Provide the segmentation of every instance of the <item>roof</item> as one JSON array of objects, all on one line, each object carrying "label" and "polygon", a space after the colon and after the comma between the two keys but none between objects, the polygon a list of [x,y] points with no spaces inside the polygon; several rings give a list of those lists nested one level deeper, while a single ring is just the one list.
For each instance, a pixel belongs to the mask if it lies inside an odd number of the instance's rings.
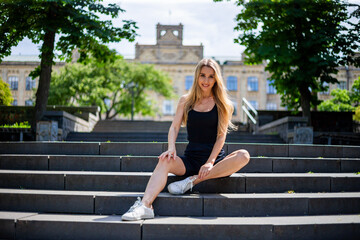
[{"label": "roof", "polygon": [[[40,62],[40,59],[38,55],[9,55],[11,56],[7,56],[2,59],[3,63],[4,61],[11,62]],[[62,61],[57,58],[56,57],[55,62],[65,62],[63,61]]]}]

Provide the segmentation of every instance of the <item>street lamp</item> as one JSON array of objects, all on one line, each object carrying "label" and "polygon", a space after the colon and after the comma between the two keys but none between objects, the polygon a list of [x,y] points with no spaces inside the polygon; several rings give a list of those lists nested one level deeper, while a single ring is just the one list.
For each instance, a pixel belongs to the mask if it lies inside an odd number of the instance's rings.
[{"label": "street lamp", "polygon": [[134,91],[135,83],[133,82],[129,82],[131,83],[127,84],[127,88],[128,88],[131,94],[132,99],[131,108],[131,121],[135,120],[133,119],[134,117]]}]

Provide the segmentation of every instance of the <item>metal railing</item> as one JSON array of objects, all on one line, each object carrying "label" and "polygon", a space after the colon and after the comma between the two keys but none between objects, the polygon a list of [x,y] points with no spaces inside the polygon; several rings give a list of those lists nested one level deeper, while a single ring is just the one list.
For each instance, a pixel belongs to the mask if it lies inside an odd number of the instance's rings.
[{"label": "metal railing", "polygon": [[[252,123],[251,125],[250,123],[250,129],[253,133],[257,133],[258,125],[258,113],[254,107],[244,98],[242,98],[242,109],[245,113]],[[245,115],[244,116],[245,118]]]}]

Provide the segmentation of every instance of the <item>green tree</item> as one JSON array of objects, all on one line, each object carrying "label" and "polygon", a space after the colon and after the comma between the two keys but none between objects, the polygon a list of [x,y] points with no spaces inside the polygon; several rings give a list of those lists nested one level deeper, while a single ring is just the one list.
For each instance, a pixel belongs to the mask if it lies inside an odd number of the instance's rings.
[{"label": "green tree", "polygon": [[9,84],[5,82],[0,78],[0,105],[4,105],[7,106],[11,105],[14,99],[12,97],[11,91],[9,87]]},{"label": "green tree", "polygon": [[350,94],[351,100],[354,106],[359,106],[360,104],[360,77],[356,80],[355,80],[352,86]]},{"label": "green tree", "polygon": [[[76,48],[80,50],[80,60],[84,60],[89,53],[99,59],[104,59],[109,56],[113,56],[114,52],[109,50],[104,44],[111,42],[118,42],[125,38],[134,41],[136,25],[133,21],[125,20],[122,27],[114,27],[110,20],[100,21],[98,14],[108,15],[115,18],[125,11],[115,4],[110,4],[106,6],[102,5],[100,0],[77,0],[73,1],[63,0],[7,0],[0,2],[0,59],[10,54],[11,47],[17,45],[19,41],[27,37],[35,43],[43,42],[40,51],[41,64],[38,69],[32,73],[33,78],[40,75],[38,89],[36,95],[35,115],[32,124],[34,130],[36,122],[41,119],[46,108],[51,78],[51,74],[54,57],[54,49],[61,51],[65,59],[70,60],[72,50]],[[55,46],[55,36],[59,37]]]},{"label": "green tree", "polygon": [[356,121],[360,122],[360,106],[359,106],[355,109],[355,113],[353,119]]},{"label": "green tree", "polygon": [[331,91],[331,96],[333,96],[333,98],[322,102],[319,106],[318,109],[321,111],[355,111],[355,113],[353,117],[354,120],[359,121],[360,121],[360,76],[358,79],[354,81],[351,91],[343,90],[339,89],[335,89]]},{"label": "green tree", "polygon": [[343,111],[355,111],[355,107],[351,105],[353,104],[352,103],[349,91],[345,89],[335,89],[331,91],[331,95],[333,98],[322,102],[318,107],[319,112],[320,111],[334,111],[338,112]]},{"label": "green tree", "polygon": [[[360,58],[355,58],[355,53],[358,49],[360,38],[360,11],[358,5],[350,5],[338,0],[284,0],[280,1],[258,0],[237,0],[237,5],[243,7],[236,18],[237,25],[234,29],[243,33],[234,41],[245,46],[246,62],[252,64],[256,64],[266,61],[268,66],[264,69],[270,73],[277,91],[281,95],[282,103],[292,109],[302,108],[303,116],[308,117],[310,124],[310,108],[319,105],[317,93],[325,90],[324,83],[334,83],[338,81],[332,76],[338,72],[337,67],[341,65],[351,65],[360,66]],[[348,11],[348,7],[352,7],[352,12]]]},{"label": "green tree", "polygon": [[[115,61],[111,62],[102,63],[93,58],[85,64],[77,63],[73,64],[69,64],[60,70],[59,74],[54,73],[50,88],[49,104],[56,104],[77,106],[77,104],[87,106],[96,105],[100,107],[102,113],[105,113],[107,119],[111,119],[118,115],[127,116],[132,116],[132,109],[134,113],[140,113],[143,115],[149,115],[154,116],[156,109],[156,105],[150,97],[149,93],[154,92],[167,98],[171,98],[174,94],[170,78],[164,73],[155,69],[152,65],[148,65],[135,63],[128,63],[119,56]],[[132,102],[134,102],[134,106],[132,107]]]}]

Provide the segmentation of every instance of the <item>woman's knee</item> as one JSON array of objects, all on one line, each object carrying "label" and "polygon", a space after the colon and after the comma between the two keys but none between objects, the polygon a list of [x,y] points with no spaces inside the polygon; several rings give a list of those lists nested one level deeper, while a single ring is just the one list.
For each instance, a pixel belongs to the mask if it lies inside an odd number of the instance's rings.
[{"label": "woman's knee", "polygon": [[236,151],[236,155],[238,160],[241,165],[245,165],[249,163],[250,159],[250,155],[247,150],[243,149],[241,149]]},{"label": "woman's knee", "polygon": [[167,159],[162,159],[164,160],[159,159],[157,164],[156,168],[159,168],[166,169],[168,172],[171,167],[171,163],[172,165],[171,161],[173,160],[168,161]]}]

